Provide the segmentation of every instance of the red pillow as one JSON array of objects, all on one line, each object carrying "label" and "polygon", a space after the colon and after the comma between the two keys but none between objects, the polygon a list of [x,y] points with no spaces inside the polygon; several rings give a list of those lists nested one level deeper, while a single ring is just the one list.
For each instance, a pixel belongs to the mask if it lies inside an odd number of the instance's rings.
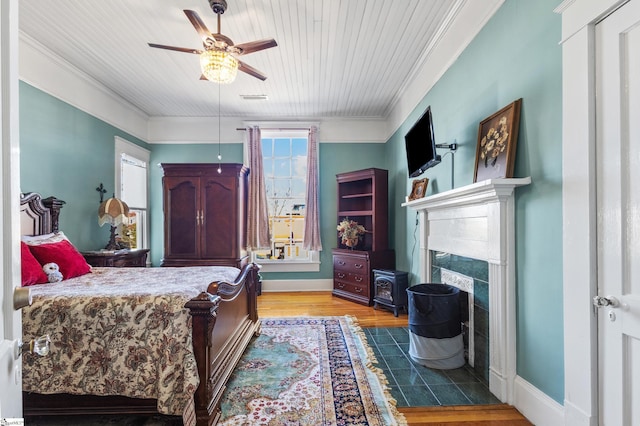
[{"label": "red pillow", "polygon": [[29,247],[23,242],[21,242],[21,262],[22,282],[22,286],[28,286],[36,284],[48,283],[48,279],[42,268],[42,265],[38,262],[29,249]]},{"label": "red pillow", "polygon": [[64,279],[68,279],[86,274],[90,272],[91,268],[87,263],[84,258],[68,240],[64,240],[59,242],[39,245],[29,246],[30,251],[41,265],[53,262],[59,264],[59,269],[62,274]]}]

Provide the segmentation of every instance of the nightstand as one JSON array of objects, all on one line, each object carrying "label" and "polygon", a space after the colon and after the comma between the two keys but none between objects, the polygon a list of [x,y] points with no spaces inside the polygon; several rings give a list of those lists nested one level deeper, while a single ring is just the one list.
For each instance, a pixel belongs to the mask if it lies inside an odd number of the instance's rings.
[{"label": "nightstand", "polygon": [[149,249],[136,249],[132,250],[100,251],[95,251],[81,252],[88,264],[97,267],[146,267],[146,259]]}]

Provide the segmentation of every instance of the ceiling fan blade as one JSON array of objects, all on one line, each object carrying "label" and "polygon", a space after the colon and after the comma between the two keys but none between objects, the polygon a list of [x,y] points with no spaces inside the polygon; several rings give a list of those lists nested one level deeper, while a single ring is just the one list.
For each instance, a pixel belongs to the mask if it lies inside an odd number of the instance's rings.
[{"label": "ceiling fan blade", "polygon": [[238,61],[239,66],[238,68],[239,70],[257,78],[263,81],[267,78],[266,76],[256,69],[239,60]]},{"label": "ceiling fan blade", "polygon": [[204,42],[208,38],[213,36],[204,23],[196,12],[192,10],[182,10],[186,15]]},{"label": "ceiling fan blade", "polygon": [[234,46],[235,48],[241,50],[236,54],[243,55],[274,47],[278,46],[274,39],[265,39],[261,40],[239,44]]},{"label": "ceiling fan blade", "polygon": [[197,54],[201,54],[202,52],[201,50],[189,48],[185,48],[172,46],[163,45],[151,43],[147,44],[151,47],[169,50],[177,51],[187,53]]}]

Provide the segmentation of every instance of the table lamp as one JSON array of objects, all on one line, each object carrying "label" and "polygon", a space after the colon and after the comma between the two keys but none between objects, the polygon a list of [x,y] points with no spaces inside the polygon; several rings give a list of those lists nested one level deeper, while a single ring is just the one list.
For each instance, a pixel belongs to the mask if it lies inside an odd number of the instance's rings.
[{"label": "table lamp", "polygon": [[121,224],[128,224],[129,220],[128,216],[129,208],[126,203],[114,197],[112,197],[102,202],[99,207],[98,216],[99,225],[102,226],[107,223],[111,225],[111,230],[110,239],[105,249],[108,250],[115,250],[119,249],[115,239],[116,231],[116,227]]}]

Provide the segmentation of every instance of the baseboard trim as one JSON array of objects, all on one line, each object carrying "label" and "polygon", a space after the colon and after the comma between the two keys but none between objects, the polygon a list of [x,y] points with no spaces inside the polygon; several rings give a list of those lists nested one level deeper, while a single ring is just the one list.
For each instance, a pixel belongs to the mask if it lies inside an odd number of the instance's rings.
[{"label": "baseboard trim", "polygon": [[585,412],[581,409],[569,401],[565,399],[564,403],[565,421],[565,425],[578,426],[598,426],[598,419],[597,415],[591,415]]},{"label": "baseboard trim", "polygon": [[530,421],[535,425],[556,426],[564,426],[565,422],[564,407],[534,386],[517,375],[515,381],[515,407]]},{"label": "baseboard trim", "polygon": [[333,279],[307,279],[303,280],[262,280],[262,292],[299,292],[322,291],[331,291],[333,288]]}]

